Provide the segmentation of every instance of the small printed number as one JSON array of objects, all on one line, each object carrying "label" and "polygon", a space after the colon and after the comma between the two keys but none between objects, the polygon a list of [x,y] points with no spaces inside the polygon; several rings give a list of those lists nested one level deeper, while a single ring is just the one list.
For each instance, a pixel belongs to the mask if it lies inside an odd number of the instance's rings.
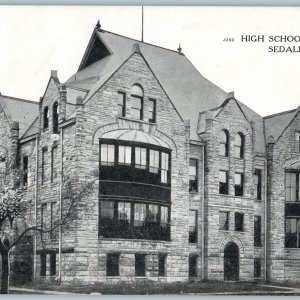
[{"label": "small printed number", "polygon": [[234,38],[225,38],[224,37],[223,42],[233,42],[234,40]]}]

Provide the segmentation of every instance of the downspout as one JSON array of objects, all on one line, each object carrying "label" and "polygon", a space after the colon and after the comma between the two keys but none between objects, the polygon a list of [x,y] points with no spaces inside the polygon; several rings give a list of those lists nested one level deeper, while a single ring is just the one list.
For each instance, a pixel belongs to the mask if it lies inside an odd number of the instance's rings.
[{"label": "downspout", "polygon": [[267,280],[267,183],[268,167],[267,158],[266,156],[265,165],[265,188],[264,193],[265,201],[264,217],[264,229],[265,233],[264,246],[264,256],[265,258],[264,263],[265,271],[264,278],[266,282]]},{"label": "downspout", "polygon": [[204,248],[205,250],[204,243],[204,236],[205,232],[204,228],[205,224],[205,218],[204,220],[205,215],[204,210],[205,205],[204,204],[204,180],[205,172],[204,174],[205,169],[204,164],[205,166],[204,157],[205,147],[203,144],[202,149],[202,178],[201,182],[202,186],[202,194],[201,213],[202,222],[201,231],[201,263],[202,267],[201,270],[202,280],[204,280],[205,273],[204,268]]},{"label": "downspout", "polygon": [[[35,144],[36,150],[36,155],[35,176],[35,192],[34,205],[35,223],[35,227],[37,227],[37,207],[38,189],[38,143],[39,139],[37,135],[36,140],[36,146]],[[37,256],[37,233],[36,231],[34,235],[34,239],[33,260],[33,273],[34,283],[36,280],[36,270],[37,262],[36,264]]]},{"label": "downspout", "polygon": [[59,259],[58,278],[59,284],[61,284],[61,267],[62,247],[62,223],[61,225],[62,219],[62,200],[63,180],[63,127],[61,127],[60,143],[61,147],[60,172],[60,177],[59,196],[59,218],[60,222],[59,231],[59,245],[58,249],[59,253],[58,252]]}]

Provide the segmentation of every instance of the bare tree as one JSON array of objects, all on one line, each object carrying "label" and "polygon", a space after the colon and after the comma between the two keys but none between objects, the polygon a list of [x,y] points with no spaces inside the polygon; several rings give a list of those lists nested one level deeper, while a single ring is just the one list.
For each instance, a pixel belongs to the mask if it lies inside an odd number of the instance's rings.
[{"label": "bare tree", "polygon": [[53,232],[59,228],[67,230],[69,225],[75,220],[77,219],[79,211],[82,211],[82,205],[84,205],[81,200],[89,194],[92,190],[97,177],[91,176],[92,180],[81,182],[76,179],[66,179],[63,187],[62,202],[61,206],[63,208],[60,214],[60,218],[50,227],[46,227],[42,224],[37,225],[37,223],[21,230],[21,232],[17,232],[13,230],[17,225],[18,221],[27,222],[28,211],[33,204],[31,200],[27,200],[26,194],[26,190],[16,187],[17,186],[5,187],[0,193],[0,252],[2,263],[1,294],[7,294],[9,286],[9,255],[11,250],[20,243],[26,234],[30,232],[46,233]]}]

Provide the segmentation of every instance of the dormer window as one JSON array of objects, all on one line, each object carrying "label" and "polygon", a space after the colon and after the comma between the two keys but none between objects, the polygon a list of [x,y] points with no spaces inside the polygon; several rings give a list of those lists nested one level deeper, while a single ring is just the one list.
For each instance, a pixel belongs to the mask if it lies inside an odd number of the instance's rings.
[{"label": "dormer window", "polygon": [[47,105],[44,109],[43,114],[43,129],[47,129],[48,128],[49,120],[49,115],[48,117],[49,110]]},{"label": "dormer window", "polygon": [[58,133],[58,104],[56,101],[53,105],[52,118],[53,129],[53,133]]},{"label": "dormer window", "polygon": [[244,158],[244,147],[245,139],[243,134],[242,133],[238,133],[236,136],[235,141],[235,157],[240,159]]},{"label": "dormer window", "polygon": [[229,149],[229,135],[228,131],[224,129],[224,130],[221,131],[220,138],[220,144],[219,153],[221,156],[228,157]]},{"label": "dormer window", "polygon": [[139,120],[143,120],[143,97],[144,95],[142,87],[136,84],[132,86],[131,95],[131,118]]}]

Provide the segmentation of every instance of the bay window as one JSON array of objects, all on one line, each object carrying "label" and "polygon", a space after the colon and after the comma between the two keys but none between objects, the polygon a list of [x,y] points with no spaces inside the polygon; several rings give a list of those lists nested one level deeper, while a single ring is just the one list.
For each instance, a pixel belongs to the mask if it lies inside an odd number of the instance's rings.
[{"label": "bay window", "polygon": [[113,166],[114,165],[115,157],[115,146],[110,144],[102,144],[101,147],[101,165]]},{"label": "bay window", "polygon": [[147,163],[147,148],[135,147],[135,167],[141,169],[146,169]]},{"label": "bay window", "polygon": [[170,240],[170,228],[169,219],[170,207],[162,205],[146,203],[140,203],[117,201],[100,200],[99,235],[106,238],[144,239],[157,240]]},{"label": "bay window", "polygon": [[120,145],[118,151],[119,151],[118,162],[120,164],[127,165],[131,165],[131,148],[130,146],[126,146]]},{"label": "bay window", "polygon": [[166,183],[168,182],[168,178],[169,162],[169,155],[167,153],[161,152],[161,181],[162,183]]}]

